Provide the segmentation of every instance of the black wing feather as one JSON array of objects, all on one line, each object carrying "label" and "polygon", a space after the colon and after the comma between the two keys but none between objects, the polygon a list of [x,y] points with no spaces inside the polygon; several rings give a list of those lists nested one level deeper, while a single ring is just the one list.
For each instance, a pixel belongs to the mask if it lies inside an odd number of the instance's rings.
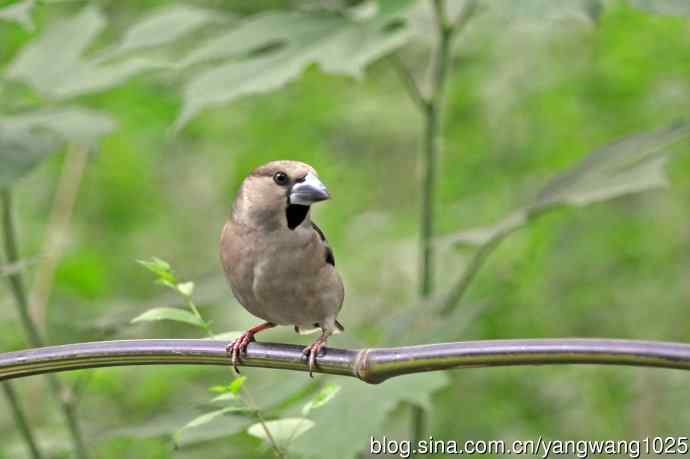
[{"label": "black wing feather", "polygon": [[313,228],[318,234],[321,240],[323,241],[325,249],[325,259],[326,263],[330,264],[335,267],[335,260],[333,252],[329,245],[324,233],[314,222],[311,222]]}]

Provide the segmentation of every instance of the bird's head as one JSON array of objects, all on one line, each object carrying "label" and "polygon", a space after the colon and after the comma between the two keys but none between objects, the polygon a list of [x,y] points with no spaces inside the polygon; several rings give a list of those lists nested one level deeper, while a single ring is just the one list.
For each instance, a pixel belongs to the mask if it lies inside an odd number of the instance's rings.
[{"label": "bird's head", "polygon": [[303,162],[282,160],[269,162],[257,168],[245,179],[235,200],[232,216],[236,221],[251,226],[261,226],[268,229],[274,229],[282,225],[293,229],[307,220],[311,204],[329,199],[330,195],[324,184],[320,180],[314,168]]}]

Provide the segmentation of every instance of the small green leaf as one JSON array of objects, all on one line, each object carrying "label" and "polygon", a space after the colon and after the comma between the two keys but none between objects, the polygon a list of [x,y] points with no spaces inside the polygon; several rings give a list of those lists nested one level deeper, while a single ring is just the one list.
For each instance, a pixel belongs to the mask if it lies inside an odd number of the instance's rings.
[{"label": "small green leaf", "polygon": [[213,386],[209,388],[209,391],[213,393],[218,393],[220,394],[225,393],[229,391],[229,384],[227,385],[219,385]]},{"label": "small green leaf", "polygon": [[132,320],[131,323],[150,321],[168,320],[172,321],[181,322],[196,326],[204,329],[208,326],[203,320],[197,317],[189,311],[177,308],[163,307],[150,309]]},{"label": "small green leaf", "polygon": [[142,260],[138,260],[138,262],[150,270],[155,273],[166,272],[171,272],[171,267],[169,263],[157,257],[152,257],[150,261]]},{"label": "small green leaf", "polygon": [[302,414],[306,416],[314,409],[320,408],[325,405],[335,397],[337,393],[341,390],[340,386],[333,384],[326,384],[310,401],[305,404],[302,410]]},{"label": "small green leaf", "polygon": [[235,378],[229,386],[229,389],[230,393],[236,394],[240,391],[246,380],[246,376],[240,376],[236,378]]},{"label": "small green leaf", "polygon": [[[269,431],[273,439],[279,445],[284,446],[292,440],[302,435],[315,426],[315,424],[312,420],[305,418],[286,418],[264,422],[265,426]],[[248,428],[247,433],[264,441],[269,441],[268,437],[262,423],[255,423]]]},{"label": "small green leaf", "polygon": [[[226,385],[220,385],[212,386],[209,391],[226,395],[231,395],[226,399],[236,399],[238,394],[246,380],[246,376],[239,376],[230,383]],[[216,401],[216,399],[213,400]]]},{"label": "small green leaf", "polygon": [[156,257],[152,257],[151,260],[137,260],[137,262],[158,276],[158,283],[172,288],[177,290],[177,280],[173,273],[170,265],[165,261]]},{"label": "small green leaf", "polygon": [[178,290],[175,284],[169,280],[162,278],[158,278],[160,279],[156,279],[155,283],[162,286],[167,287],[174,290]]},{"label": "small green leaf", "polygon": [[233,406],[231,407],[227,407],[217,410],[205,413],[193,419],[182,427],[180,430],[197,427],[201,426],[210,422],[216,418],[223,415],[230,413],[238,412],[247,411],[247,408],[243,407],[237,407]]},{"label": "small green leaf", "polygon": [[232,401],[238,400],[239,398],[235,393],[229,392],[225,392],[211,399],[211,402]]},{"label": "small green leaf", "polygon": [[182,283],[178,283],[176,287],[179,292],[183,295],[187,297],[191,297],[193,293],[195,285],[194,282],[186,282]]}]

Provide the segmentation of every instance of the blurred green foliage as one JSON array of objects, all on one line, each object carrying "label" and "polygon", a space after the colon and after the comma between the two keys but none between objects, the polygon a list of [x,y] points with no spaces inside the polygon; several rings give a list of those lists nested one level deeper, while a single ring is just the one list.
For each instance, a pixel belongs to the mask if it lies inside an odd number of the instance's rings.
[{"label": "blurred green foliage", "polygon": [[[389,338],[401,311],[414,307],[422,320],[429,314],[416,300],[420,119],[386,60],[371,65],[364,79],[327,75],[314,66],[279,91],[242,98],[230,105],[204,112],[176,134],[171,130],[183,104],[180,88],[165,76],[141,74],[112,89],[77,97],[78,104],[109,115],[118,125],[89,158],[64,256],[59,266],[48,312],[50,342],[60,343],[109,338],[199,337],[192,327],[161,322],[129,326],[130,319],[153,307],[184,306],[178,295],[158,289],[135,260],[159,256],[176,267],[180,278],[195,280],[197,305],[218,331],[243,329],[255,322],[233,299],[221,274],[216,241],[237,186],[250,169],[271,159],[306,160],[316,168],[335,198],[315,209],[315,219],[327,234],[346,284],[347,298],[341,317],[349,332],[332,339],[337,347],[475,339],[573,336],[596,336],[690,341],[690,261],[690,157],[681,143],[667,164],[670,188],[549,214],[506,240],[485,265],[445,327],[432,322]],[[611,0],[595,18],[569,12],[547,17],[499,8],[480,13],[457,40],[446,108],[443,155],[440,160],[438,222],[440,236],[500,221],[508,212],[530,202],[548,179],[594,150],[621,136],[667,126],[690,115],[690,24],[688,17],[654,15]],[[296,442],[295,453],[349,458],[366,447],[369,435],[405,438],[409,436],[402,399],[428,406],[429,430],[436,439],[629,438],[687,433],[690,417],[687,374],[668,370],[561,366],[458,371],[389,381],[378,387],[322,376],[314,383],[301,374],[246,369],[252,391],[267,416],[295,417],[326,382],[343,386],[333,402],[313,413],[317,425]],[[195,367],[129,367],[76,372],[65,379],[80,386],[79,413],[96,458],[272,457],[246,430],[249,423],[244,417],[225,416],[188,434],[177,451],[172,448],[171,435],[196,415],[208,411],[208,386],[228,384],[227,369]],[[16,184],[23,256],[39,256],[64,155],[55,154]],[[68,457],[66,434],[39,378],[17,384],[44,448],[55,457]],[[34,32],[14,23],[0,22],[0,69],[55,20],[80,11],[80,2],[39,3],[33,11]],[[96,1],[109,23],[100,41],[122,36],[122,30],[146,13],[173,2]],[[0,114],[50,104],[23,84],[0,78]],[[0,291],[0,351],[25,347],[6,288]],[[314,6],[314,2],[194,2],[241,17],[269,9]],[[439,291],[456,280],[473,249],[446,250],[438,260]],[[422,12],[412,41],[401,55],[420,76],[425,65],[427,23]],[[22,457],[24,451],[11,418],[0,412],[0,457]],[[267,332],[266,340],[305,343],[287,329]]]}]

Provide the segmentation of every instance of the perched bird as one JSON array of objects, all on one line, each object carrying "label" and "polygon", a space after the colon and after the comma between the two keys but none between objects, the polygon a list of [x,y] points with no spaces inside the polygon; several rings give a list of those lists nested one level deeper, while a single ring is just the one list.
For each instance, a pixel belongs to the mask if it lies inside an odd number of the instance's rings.
[{"label": "perched bird", "polygon": [[322,334],[314,343],[304,349],[311,377],[316,361],[316,357],[334,332],[342,331],[343,327],[336,319],[344,299],[343,283],[335,268],[335,259],[323,233],[310,219],[310,206],[314,203],[330,199],[330,194],[311,165],[295,161],[273,161],[255,169],[243,182],[234,202],[230,216],[222,231],[220,243],[220,254],[226,277],[235,297],[249,312],[266,322],[248,330],[227,346],[235,371],[241,355],[258,332],[280,325],[293,325],[298,334],[319,328]]}]

